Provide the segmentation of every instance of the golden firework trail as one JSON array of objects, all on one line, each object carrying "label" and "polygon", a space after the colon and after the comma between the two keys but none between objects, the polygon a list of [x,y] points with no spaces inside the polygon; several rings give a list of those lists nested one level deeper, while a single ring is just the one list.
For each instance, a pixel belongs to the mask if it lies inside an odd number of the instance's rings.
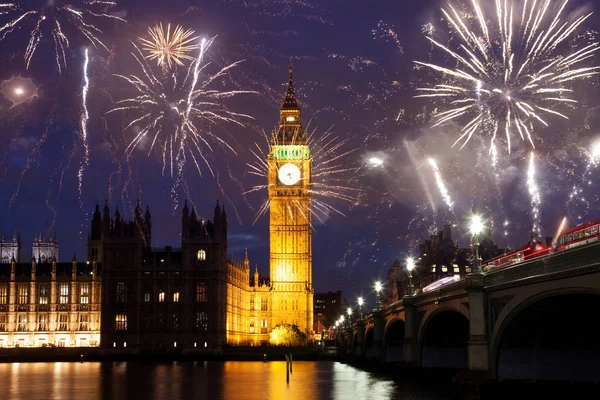
[{"label": "golden firework trail", "polygon": [[530,154],[529,164],[527,174],[527,185],[531,200],[531,205],[532,209],[531,211],[533,222],[532,228],[538,239],[541,238],[540,212],[541,206],[541,196],[539,187],[536,178],[535,153],[532,151]]},{"label": "golden firework trail", "polygon": [[155,74],[152,68],[146,61],[139,47],[133,43],[134,50],[131,54],[137,62],[142,72],[140,75],[114,75],[131,86],[135,91],[134,96],[116,102],[117,106],[107,113],[123,111],[129,120],[124,131],[134,130],[135,134],[125,151],[128,157],[143,143],[147,144],[148,157],[157,146],[162,152],[163,175],[168,167],[171,177],[176,176],[177,185],[182,182],[184,168],[189,158],[202,176],[200,165],[203,161],[213,176],[214,172],[206,156],[207,151],[214,151],[211,142],[235,152],[228,142],[210,128],[217,127],[222,123],[232,123],[240,126],[244,126],[240,119],[253,119],[251,116],[231,111],[224,105],[224,100],[241,94],[253,94],[257,92],[238,90],[221,91],[212,87],[214,82],[220,82],[231,70],[239,65],[242,61],[237,61],[222,68],[213,74],[208,74],[207,67],[212,64],[206,60],[206,54],[215,38],[201,40],[198,55],[181,75],[176,73],[168,76]]},{"label": "golden firework trail", "polygon": [[450,194],[447,188],[436,161],[432,158],[429,158],[428,161],[434,173],[435,180],[441,195],[449,209],[453,212],[454,203],[451,198]]},{"label": "golden firework trail", "polygon": [[[329,214],[333,213],[345,216],[343,212],[332,203],[337,199],[352,205],[358,204],[361,191],[357,186],[352,186],[353,178],[360,168],[348,166],[348,158],[358,150],[358,148],[347,148],[351,138],[341,138],[333,134],[331,127],[322,136],[316,136],[316,128],[311,131],[305,131],[304,135],[294,135],[294,139],[301,136],[308,139],[308,145],[311,150],[312,172],[311,187],[309,191],[313,196],[310,211],[323,225]],[[257,143],[249,150],[254,157],[254,162],[247,163],[249,173],[267,179],[268,173],[267,155],[271,153],[272,146],[278,146],[276,128],[270,136],[264,133],[265,145],[261,146]],[[255,224],[270,208],[271,199],[269,197],[256,212]],[[269,189],[268,183],[255,186],[243,193],[244,195]],[[303,212],[299,204],[296,204],[297,208],[306,220],[310,220]],[[294,141],[284,143],[288,145],[294,145]],[[289,209],[290,217],[295,214]]]},{"label": "golden firework trail", "polygon": [[171,32],[171,23],[167,24],[166,32],[162,23],[152,27],[148,27],[148,34],[149,38],[139,38],[142,44],[142,49],[148,53],[145,58],[151,60],[156,60],[158,66],[162,68],[166,71],[170,70],[174,64],[180,66],[184,65],[183,60],[192,60],[196,59],[188,54],[199,49],[199,41],[197,36],[194,36],[195,32],[190,29],[186,30],[182,27],[178,25]]},{"label": "golden firework trail", "polygon": [[108,10],[118,4],[112,1],[88,0],[69,0],[68,2],[60,0],[48,1],[39,1],[23,0],[7,3],[0,3],[0,16],[9,15],[9,21],[0,28],[0,41],[4,40],[9,34],[29,24],[33,26],[30,32],[30,39],[24,54],[26,68],[28,69],[45,32],[49,32],[55,46],[55,59],[60,73],[67,66],[66,49],[70,46],[70,42],[62,26],[68,24],[72,26],[91,42],[94,47],[108,49],[102,40],[97,36],[104,32],[89,20],[106,18],[126,22],[122,18],[109,14]]},{"label": "golden firework trail", "polygon": [[495,160],[496,154],[495,141],[498,135],[504,135],[510,153],[512,136],[516,134],[523,140],[527,140],[534,147],[534,125],[548,126],[552,117],[569,118],[561,111],[561,107],[575,104],[574,91],[567,86],[574,81],[588,78],[599,73],[600,67],[588,66],[583,62],[590,60],[600,48],[598,42],[591,42],[579,47],[568,42],[592,13],[572,17],[564,11],[570,0],[495,0],[495,17],[485,15],[482,1],[470,0],[471,7],[462,7],[450,1],[442,11],[453,37],[447,45],[431,36],[426,36],[433,46],[451,58],[453,65],[447,66],[416,61],[417,66],[427,68],[440,77],[438,83],[430,86],[418,88],[418,98],[428,98],[443,108],[433,116],[433,127],[452,121],[463,124],[462,130],[454,145],[462,142],[462,149],[476,133],[491,137],[490,151]]}]

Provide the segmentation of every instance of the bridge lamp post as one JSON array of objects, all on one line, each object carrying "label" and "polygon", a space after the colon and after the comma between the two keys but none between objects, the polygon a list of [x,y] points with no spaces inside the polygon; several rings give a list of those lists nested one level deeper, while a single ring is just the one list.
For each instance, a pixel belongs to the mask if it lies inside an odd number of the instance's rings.
[{"label": "bridge lamp post", "polygon": [[340,326],[343,328],[345,326],[344,321],[345,323],[345,318],[343,314],[340,317],[339,322],[340,320]]},{"label": "bridge lamp post", "polygon": [[479,256],[479,234],[483,231],[484,227],[484,223],[479,215],[472,215],[470,225],[470,230],[473,237],[474,255],[474,260],[473,267],[475,273],[481,273],[481,259]]},{"label": "bridge lamp post", "polygon": [[362,307],[364,303],[364,301],[363,297],[359,297],[358,300],[359,310],[359,314],[361,321],[363,318],[363,316]]},{"label": "bridge lamp post", "polygon": [[408,272],[409,284],[408,291],[408,295],[410,296],[414,296],[414,289],[412,281],[412,272],[415,266],[415,261],[412,257],[408,257],[406,261],[406,268]]},{"label": "bridge lamp post", "polygon": [[380,281],[376,281],[378,282],[375,282],[375,289],[377,296],[377,302],[376,300],[377,307],[377,311],[380,311],[381,309],[381,305],[380,292],[382,291],[383,287],[381,282]]}]

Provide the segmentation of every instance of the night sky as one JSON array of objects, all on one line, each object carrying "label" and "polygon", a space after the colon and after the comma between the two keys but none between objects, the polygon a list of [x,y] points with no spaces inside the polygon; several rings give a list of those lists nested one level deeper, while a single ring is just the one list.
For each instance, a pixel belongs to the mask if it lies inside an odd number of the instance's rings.
[{"label": "night sky", "polygon": [[[414,68],[413,61],[439,57],[421,32],[429,22],[441,32],[448,31],[436,1],[309,0],[207,1],[177,0],[123,0],[111,11],[129,22],[100,21],[101,37],[111,51],[96,49],[77,32],[65,29],[71,44],[66,54],[68,68],[59,73],[54,58],[54,45],[49,35],[44,36],[28,70],[22,61],[32,23],[11,33],[2,43],[0,54],[0,78],[3,84],[18,76],[31,79],[38,95],[29,101],[15,106],[5,96],[0,102],[0,233],[21,232],[24,259],[29,259],[34,233],[57,232],[61,261],[70,260],[74,252],[83,261],[91,213],[96,203],[108,200],[112,212],[118,204],[121,215],[130,218],[138,199],[153,212],[153,246],[180,246],[181,206],[188,196],[200,215],[211,219],[217,198],[229,213],[229,253],[241,259],[245,247],[263,275],[268,275],[268,215],[255,222],[255,215],[266,198],[266,190],[241,194],[264,181],[250,173],[246,164],[256,162],[250,151],[276,124],[287,83],[288,60],[293,59],[295,88],[303,113],[303,123],[318,136],[329,129],[340,139],[351,138],[341,151],[356,150],[340,162],[348,170],[347,182],[358,190],[355,204],[331,198],[328,202],[345,216],[330,211],[323,224],[314,220],[314,284],[316,292],[341,289],[352,302],[358,294],[371,295],[374,279],[383,278],[394,259],[414,252],[418,242],[445,223],[455,224],[454,238],[460,246],[468,246],[465,223],[471,209],[482,213],[493,227],[493,238],[502,247],[526,244],[532,215],[525,172],[530,145],[517,140],[510,155],[502,148],[499,180],[491,175],[486,140],[476,138],[461,150],[451,147],[461,128],[452,124],[431,129],[432,106],[424,99],[413,99],[416,87],[434,76]],[[167,172],[163,177],[161,155],[135,149],[128,158],[123,154],[134,134],[122,128],[132,119],[123,114],[106,115],[116,102],[132,92],[112,74],[139,74],[139,67],[131,57],[131,41],[145,34],[148,26],[159,22],[177,24],[193,29],[201,37],[217,36],[208,54],[216,67],[246,60],[225,78],[214,83],[218,87],[257,91],[228,100],[229,109],[255,117],[244,127],[227,124],[210,128],[224,136],[235,152],[218,145],[207,157],[216,177],[201,165],[202,175],[188,163],[182,183],[176,183]],[[553,119],[550,127],[535,132],[543,235],[553,235],[562,217],[568,215],[573,225],[580,215],[584,219],[600,218],[595,169],[582,178],[590,163],[586,151],[600,132],[597,77],[577,86],[578,107],[569,110],[571,120]],[[89,48],[89,164],[84,171],[81,197],[77,175],[84,155],[80,130],[83,49]],[[435,157],[454,203],[453,212],[445,205],[426,158]],[[571,189],[585,180],[586,206],[567,203]],[[599,18],[595,14],[580,31],[595,36]],[[591,8],[589,3],[570,1],[570,9]],[[383,166],[373,167],[367,160],[376,156],[384,160]]]}]

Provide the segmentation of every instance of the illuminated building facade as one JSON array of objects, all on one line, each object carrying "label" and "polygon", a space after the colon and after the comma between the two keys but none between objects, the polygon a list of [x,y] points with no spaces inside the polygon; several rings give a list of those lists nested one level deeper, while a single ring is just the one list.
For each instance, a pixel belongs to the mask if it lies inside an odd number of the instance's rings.
[{"label": "illuminated building facade", "polygon": [[55,237],[47,241],[36,235],[32,252],[34,256],[29,263],[18,262],[14,256],[8,264],[4,263],[0,266],[0,347],[79,347],[98,346],[100,341],[101,267],[95,262],[78,263],[74,256],[71,263],[59,263],[54,256],[46,257],[47,254],[56,254],[59,245]]},{"label": "illuminated building facade", "polygon": [[263,343],[269,339],[270,315],[270,288],[267,280],[260,278],[256,269],[252,279],[247,252],[243,261],[234,261],[227,253],[227,214],[217,203],[212,221],[199,218],[194,208],[190,211],[186,201],[182,216],[182,239],[181,248],[166,247],[161,249],[151,248],[152,223],[149,209],[144,215],[138,203],[133,221],[123,221],[117,210],[111,217],[109,207],[105,206],[102,217],[97,206],[94,215],[88,249],[91,258],[102,255],[103,271],[102,337],[101,346],[107,348],[129,348],[155,350],[179,348],[215,349],[225,344],[243,345]]},{"label": "illuminated building facade", "polygon": [[313,305],[312,262],[311,188],[312,160],[307,138],[301,124],[301,113],[294,91],[292,77],[292,67],[290,63],[288,88],[281,108],[279,130],[274,133],[271,151],[268,157],[268,184],[270,207],[270,271],[272,298],[272,325],[286,324],[295,325],[308,334],[313,330]]}]

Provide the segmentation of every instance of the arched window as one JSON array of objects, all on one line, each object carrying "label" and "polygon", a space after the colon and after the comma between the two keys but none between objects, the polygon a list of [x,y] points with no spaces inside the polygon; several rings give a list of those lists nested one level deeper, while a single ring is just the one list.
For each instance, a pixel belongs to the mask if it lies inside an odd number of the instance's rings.
[{"label": "arched window", "polygon": [[206,251],[204,250],[199,250],[197,254],[197,261],[205,261],[206,259]]}]

